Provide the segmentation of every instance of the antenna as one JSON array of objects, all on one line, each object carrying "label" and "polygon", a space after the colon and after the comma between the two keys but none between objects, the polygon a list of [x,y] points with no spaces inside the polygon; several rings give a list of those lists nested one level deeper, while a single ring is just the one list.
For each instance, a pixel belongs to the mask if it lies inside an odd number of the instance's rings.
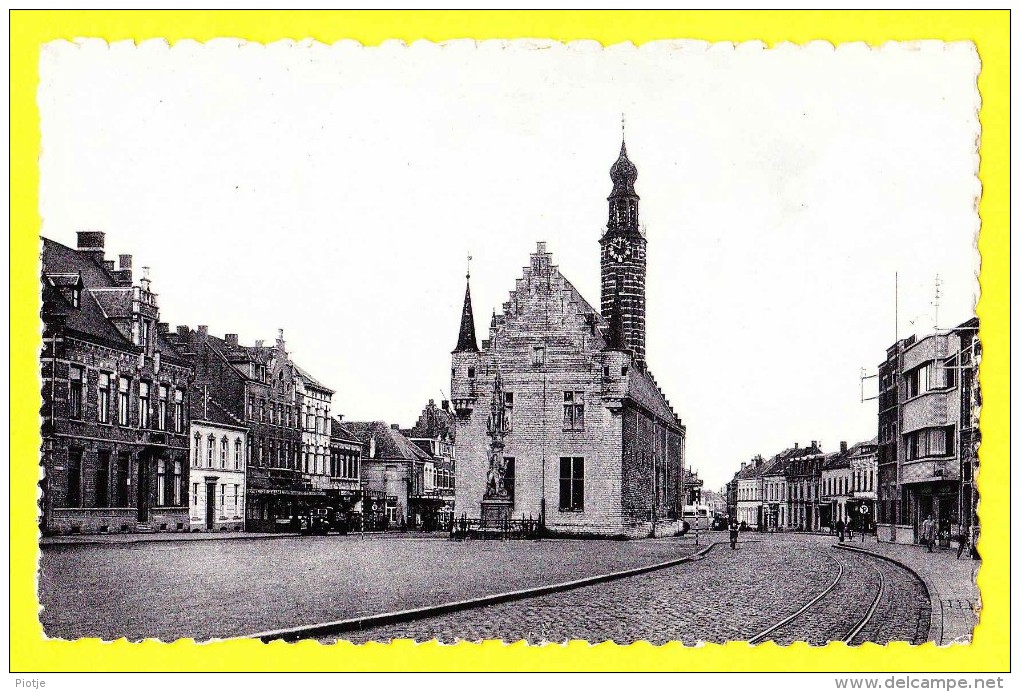
[{"label": "antenna", "polygon": [[470,280],[470,263],[472,259],[472,257],[470,253],[467,256],[467,264],[466,279]]},{"label": "antenna", "polygon": [[934,282],[934,299],[933,303],[934,311],[934,322],[933,326],[935,330],[938,330],[938,318],[942,281],[937,273]]}]

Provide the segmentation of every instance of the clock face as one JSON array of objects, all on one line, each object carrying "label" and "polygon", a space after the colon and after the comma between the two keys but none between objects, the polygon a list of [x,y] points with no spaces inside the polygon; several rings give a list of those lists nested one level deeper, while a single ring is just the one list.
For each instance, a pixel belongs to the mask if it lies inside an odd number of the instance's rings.
[{"label": "clock face", "polygon": [[607,251],[610,258],[618,262],[622,262],[633,255],[633,250],[631,245],[625,238],[614,238],[609,244]]}]

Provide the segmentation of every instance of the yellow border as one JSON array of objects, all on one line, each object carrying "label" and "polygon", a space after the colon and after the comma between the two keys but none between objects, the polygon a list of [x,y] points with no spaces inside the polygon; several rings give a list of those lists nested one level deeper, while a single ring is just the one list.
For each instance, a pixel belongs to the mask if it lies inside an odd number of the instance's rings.
[{"label": "yellow border", "polygon": [[[10,240],[11,350],[11,502],[10,665],[12,671],[104,670],[311,671],[348,670],[754,670],[1007,671],[1009,666],[1009,11],[639,12],[513,12],[45,11],[12,11],[11,16],[11,231]],[[263,645],[257,642],[144,644],[45,641],[38,621],[33,569],[37,559],[35,490],[38,452],[38,231],[38,189],[39,121],[35,98],[40,45],[52,39],[97,36],[112,40],[157,38],[205,40],[224,35],[259,41],[312,37],[327,43],[350,37],[371,45],[390,38],[419,39],[546,37],[560,40],[595,39],[607,44],[629,41],[639,44],[663,38],[695,38],[713,41],[805,42],[821,38],[832,42],[930,39],[973,40],[984,65],[978,82],[982,97],[981,175],[984,187],[981,205],[982,296],[978,307],[984,348],[981,381],[984,395],[981,498],[983,568],[979,577],[985,607],[972,645],[949,648],[868,645],[854,651],[841,645],[812,650],[802,644],[784,650],[769,644],[752,649],[740,643],[700,648],[571,644],[539,648],[493,643],[447,647],[409,644],[323,647],[315,643]]]}]

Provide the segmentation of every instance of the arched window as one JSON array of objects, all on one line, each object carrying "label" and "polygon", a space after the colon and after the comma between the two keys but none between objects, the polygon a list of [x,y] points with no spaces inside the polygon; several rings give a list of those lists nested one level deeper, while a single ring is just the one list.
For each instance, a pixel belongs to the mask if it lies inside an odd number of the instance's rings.
[{"label": "arched window", "polygon": [[236,438],[234,446],[234,466],[235,470],[241,470],[242,450],[242,442],[240,438]]},{"label": "arched window", "polygon": [[194,438],[194,463],[195,467],[201,467],[201,436],[199,432],[196,432]]},{"label": "arched window", "polygon": [[220,453],[220,468],[224,469],[228,469],[228,458],[229,442],[227,437],[223,436],[221,440]]},{"label": "arched window", "polygon": [[207,440],[207,467],[211,468],[215,468],[215,451],[216,441],[214,435],[210,434]]}]

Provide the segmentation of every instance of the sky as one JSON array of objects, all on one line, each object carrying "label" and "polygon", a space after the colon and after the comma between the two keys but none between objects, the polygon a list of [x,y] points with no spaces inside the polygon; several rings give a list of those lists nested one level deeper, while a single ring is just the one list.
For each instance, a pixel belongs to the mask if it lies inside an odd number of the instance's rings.
[{"label": "sky", "polygon": [[[670,42],[602,48],[598,43],[502,42],[361,46],[353,42],[253,44],[224,39],[202,44],[54,42],[43,49],[40,65],[42,235],[74,247],[76,230],[105,230],[107,255],[133,254],[135,267],[149,266],[163,321],[272,342],[279,327],[300,366],[336,390],[332,408],[348,419],[413,424],[426,401],[446,399],[470,253],[476,330],[485,339],[492,309],[500,309],[538,241],[545,241],[560,269],[593,305],[599,304],[599,246],[625,112],[628,153],[640,172],[636,185],[648,242],[647,346],[649,367],[688,429],[688,462],[712,489],[720,487],[747,459],[818,439],[824,450],[872,438],[877,428],[875,401],[861,401],[861,371],[872,374],[895,338],[955,325],[973,316],[978,293],[977,56],[972,44],[780,45]],[[935,277],[941,282],[936,322]]]}]

